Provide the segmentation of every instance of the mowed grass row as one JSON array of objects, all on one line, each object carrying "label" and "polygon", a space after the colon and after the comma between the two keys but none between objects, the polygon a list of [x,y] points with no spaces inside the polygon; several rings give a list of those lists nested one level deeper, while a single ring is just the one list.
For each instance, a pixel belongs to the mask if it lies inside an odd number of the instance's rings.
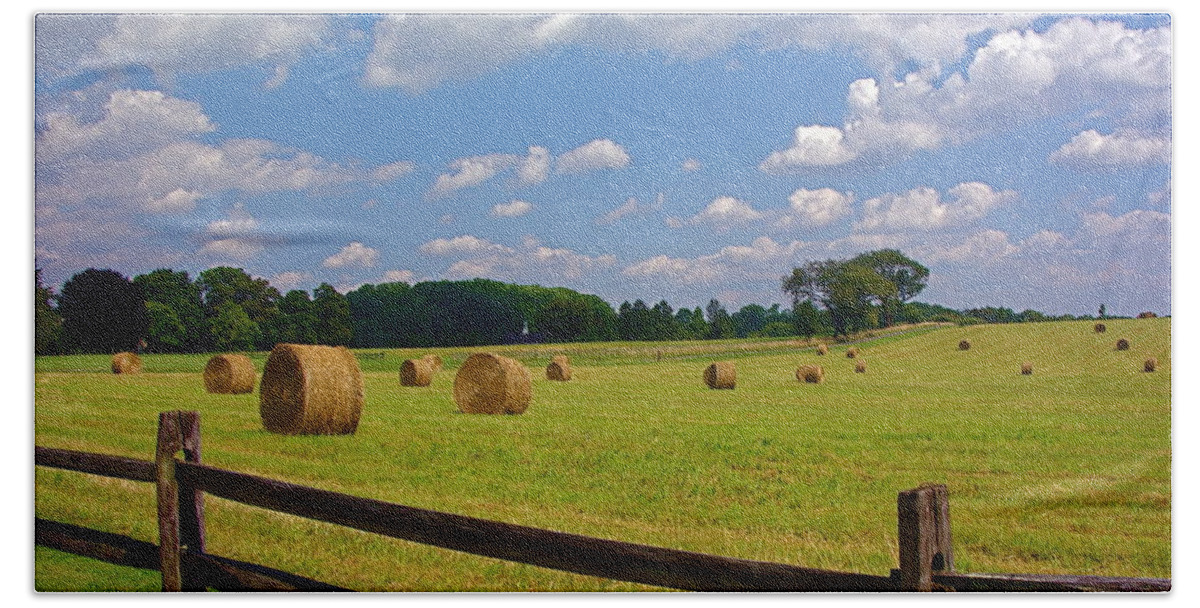
[{"label": "mowed grass row", "polygon": [[[780,341],[726,344],[723,351],[689,352],[687,343],[502,347],[493,350],[521,357],[533,372],[533,403],[522,416],[459,415],[451,396],[455,370],[475,348],[361,352],[367,399],[356,436],[288,438],[263,432],[254,395],[209,395],[200,378],[207,356],[148,356],[143,375],[113,377],[86,357],[39,358],[35,370],[35,443],[151,459],[158,411],[190,408],[201,411],[205,461],[213,465],[402,504],[582,534],[731,556],[885,575],[896,563],[896,493],[928,481],[949,485],[958,570],[979,572],[1067,573],[1159,577],[1171,576],[1170,319],[1106,321],[1108,332],[1096,335],[1090,322],[930,328],[858,344],[868,372],[856,375],[842,345],[826,356]],[[209,498],[209,550],[361,590],[634,590],[642,587],[546,570],[387,539]],[[154,541],[156,536],[152,487],[41,468],[36,473],[36,515]],[[37,551],[37,588],[79,587],[76,559],[53,551]],[[399,361],[427,352],[438,352],[448,364],[428,388],[399,386]],[[737,389],[710,391],[701,381],[705,365],[720,358],[737,362]],[[572,354],[573,381],[547,382],[542,371],[554,351]],[[144,574],[96,577],[104,589],[146,589]],[[827,375],[823,385],[797,383],[793,371],[802,363],[821,364]],[[1160,370],[1144,374],[1142,361],[1156,356]],[[1122,336],[1132,343],[1128,352],[1113,349]],[[1019,373],[1026,360],[1035,366],[1029,377]]]}]

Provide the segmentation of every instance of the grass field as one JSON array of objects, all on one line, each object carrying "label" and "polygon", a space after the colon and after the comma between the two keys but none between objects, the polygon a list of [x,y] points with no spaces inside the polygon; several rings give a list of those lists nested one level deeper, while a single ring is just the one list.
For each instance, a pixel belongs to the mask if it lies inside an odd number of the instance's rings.
[{"label": "grass field", "polygon": [[[533,373],[533,403],[523,416],[459,415],[451,397],[455,370],[474,349],[359,351],[367,398],[356,436],[287,438],[262,431],[257,395],[207,395],[201,377],[207,355],[147,356],[140,376],[108,374],[108,356],[39,357],[35,363],[35,444],[152,459],[158,411],[189,408],[201,412],[204,459],[209,464],[345,493],[431,509],[575,533],[737,557],[884,575],[897,564],[895,495],[926,481],[949,485],[957,570],[972,572],[1063,573],[1151,577],[1171,577],[1171,320],[1107,320],[1108,332],[1096,335],[1090,322],[926,328],[858,343],[868,372],[856,375],[842,345],[823,357],[785,341],[508,346],[489,349],[524,361]],[[209,551],[360,590],[635,590],[648,588],[503,562],[361,533],[211,498],[207,502]],[[36,516],[157,541],[152,486],[39,467],[35,475]],[[38,548],[34,558],[37,589],[155,590],[158,576]],[[399,362],[429,352],[441,354],[447,366],[427,389],[399,386]],[[713,392],[702,384],[703,368],[716,359],[737,362],[737,389]],[[552,353],[570,354],[575,378],[567,383],[546,381],[542,371]],[[819,385],[796,382],[793,370],[804,362],[824,365],[827,381]],[[1160,361],[1157,373],[1141,371],[1148,355]],[[1128,352],[1113,349],[1122,336],[1132,343]],[[1020,375],[1023,361],[1033,362],[1033,375]]]}]

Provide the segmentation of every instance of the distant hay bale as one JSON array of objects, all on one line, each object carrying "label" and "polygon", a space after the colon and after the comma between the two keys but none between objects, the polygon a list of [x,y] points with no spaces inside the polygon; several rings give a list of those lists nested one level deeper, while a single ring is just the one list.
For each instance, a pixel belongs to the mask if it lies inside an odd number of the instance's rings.
[{"label": "distant hay bale", "polygon": [[142,372],[142,362],[139,356],[132,352],[121,352],[113,355],[111,361],[111,370],[113,374],[136,374]]},{"label": "distant hay bale", "polygon": [[859,350],[855,347],[849,347],[846,352],[846,358],[855,358],[859,355]]},{"label": "distant hay bale", "polygon": [[1145,311],[1147,312],[1142,312],[1137,315],[1137,319],[1142,319],[1155,318],[1158,316],[1153,312]]},{"label": "distant hay bale", "polygon": [[437,372],[443,370],[443,361],[441,357],[435,354],[426,354],[422,359],[428,362],[432,368],[432,371],[436,373]]},{"label": "distant hay bale", "polygon": [[736,384],[736,371],[734,363],[730,361],[724,362],[716,362],[707,367],[704,373],[704,380],[707,386],[711,389],[734,389]]},{"label": "distant hay bale", "polygon": [[399,370],[399,378],[401,386],[416,387],[426,387],[430,385],[435,372],[434,364],[428,357],[419,359],[411,359],[403,361]]},{"label": "distant hay bale", "polygon": [[828,354],[828,346],[825,344],[819,344],[816,351],[818,355],[824,356]]},{"label": "distant hay bale", "polygon": [[253,362],[249,357],[243,354],[222,354],[211,357],[207,363],[203,375],[205,388],[208,393],[221,394],[241,394],[253,392],[257,376]]},{"label": "distant hay bale", "polygon": [[477,353],[471,355],[462,365],[456,375],[453,392],[455,402],[463,413],[496,414],[522,414],[528,407],[532,397],[531,375],[528,369],[518,361],[490,353]]},{"label": "distant hay bale", "polygon": [[862,359],[857,359],[855,366],[855,373],[866,373],[866,362]]},{"label": "distant hay bale", "polygon": [[1158,363],[1156,358],[1151,357],[1144,360],[1144,371],[1148,373],[1155,372],[1157,369]]},{"label": "distant hay bale", "polygon": [[265,430],[288,435],[331,435],[354,434],[360,418],[364,400],[363,379],[356,357],[346,347],[288,344],[277,344],[268,357],[260,383],[260,413]]},{"label": "distant hay bale", "polygon": [[971,345],[970,341],[964,339],[959,342],[958,347],[959,351],[966,351],[970,349]]},{"label": "distant hay bale", "polygon": [[547,380],[560,381],[570,381],[572,376],[572,370],[570,365],[569,358],[565,355],[557,355],[552,358],[545,371]]},{"label": "distant hay bale", "polygon": [[1024,362],[1021,366],[1021,375],[1032,375],[1033,371],[1033,364],[1029,362]]},{"label": "distant hay bale", "polygon": [[807,383],[822,383],[824,380],[824,372],[822,367],[818,365],[806,364],[798,367],[795,373],[797,380]]},{"label": "distant hay bale", "polygon": [[1119,351],[1124,351],[1129,349],[1130,344],[1127,339],[1122,338],[1116,342],[1115,349]]},{"label": "distant hay bale", "polygon": [[1094,333],[1102,333],[1106,332],[1106,325],[1103,323],[1096,323],[1094,326]]}]

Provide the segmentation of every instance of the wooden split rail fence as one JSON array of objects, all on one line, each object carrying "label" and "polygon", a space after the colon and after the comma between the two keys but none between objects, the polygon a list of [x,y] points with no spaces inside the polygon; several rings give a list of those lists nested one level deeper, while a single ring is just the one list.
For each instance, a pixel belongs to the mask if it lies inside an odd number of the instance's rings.
[{"label": "wooden split rail fence", "polygon": [[451,514],[347,495],[202,465],[198,413],[174,411],[161,414],[154,462],[77,451],[35,447],[35,465],[156,484],[159,544],[53,521],[35,519],[35,544],[118,564],[161,571],[163,591],[347,591],[335,586],[271,568],[212,555],[205,543],[204,497],[208,494],[250,505],[395,538],[468,553],[598,577],[676,589],[702,591],[848,592],[955,591],[1170,591],[1170,579],[1126,578],[1062,575],[969,574],[955,572],[947,487],[927,484],[898,494],[899,567],[886,576],[843,572],[726,557],[589,537]]}]

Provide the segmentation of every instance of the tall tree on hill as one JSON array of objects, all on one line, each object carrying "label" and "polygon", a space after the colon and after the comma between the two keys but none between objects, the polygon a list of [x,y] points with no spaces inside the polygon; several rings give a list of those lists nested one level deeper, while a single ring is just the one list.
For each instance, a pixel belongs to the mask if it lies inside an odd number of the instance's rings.
[{"label": "tall tree on hill", "polygon": [[[277,340],[269,331],[275,324],[276,318],[279,314],[277,303],[281,296],[278,290],[270,285],[266,279],[255,279],[240,268],[222,267],[214,267],[200,273],[197,280],[203,297],[206,317],[210,322],[219,312],[223,304],[227,302],[237,305],[245,312],[247,317],[259,327],[255,346],[261,349],[271,349]],[[269,330],[264,333],[263,327]]]},{"label": "tall tree on hill", "polygon": [[40,355],[53,354],[57,350],[62,330],[62,319],[53,304],[57,298],[51,289],[43,285],[39,269],[35,269],[35,304],[34,308],[35,316],[35,354]]},{"label": "tall tree on hill", "polygon": [[112,270],[89,269],[75,275],[64,284],[58,310],[63,320],[63,338],[70,350],[92,353],[111,353],[136,349],[147,332],[149,321],[144,297],[140,288],[122,275]]},{"label": "tall tree on hill", "polygon": [[[204,316],[203,302],[200,287],[191,280],[187,272],[159,269],[134,277],[133,282],[141,288],[146,300],[151,321],[147,341],[152,350],[169,352],[184,351],[196,352],[204,348],[207,331]],[[159,306],[150,306],[153,302]]]},{"label": "tall tree on hill", "polygon": [[882,249],[861,254],[853,258],[848,262],[870,268],[895,286],[895,297],[888,296],[881,302],[885,327],[893,324],[902,307],[925,288],[929,275],[929,269],[895,249]]}]

